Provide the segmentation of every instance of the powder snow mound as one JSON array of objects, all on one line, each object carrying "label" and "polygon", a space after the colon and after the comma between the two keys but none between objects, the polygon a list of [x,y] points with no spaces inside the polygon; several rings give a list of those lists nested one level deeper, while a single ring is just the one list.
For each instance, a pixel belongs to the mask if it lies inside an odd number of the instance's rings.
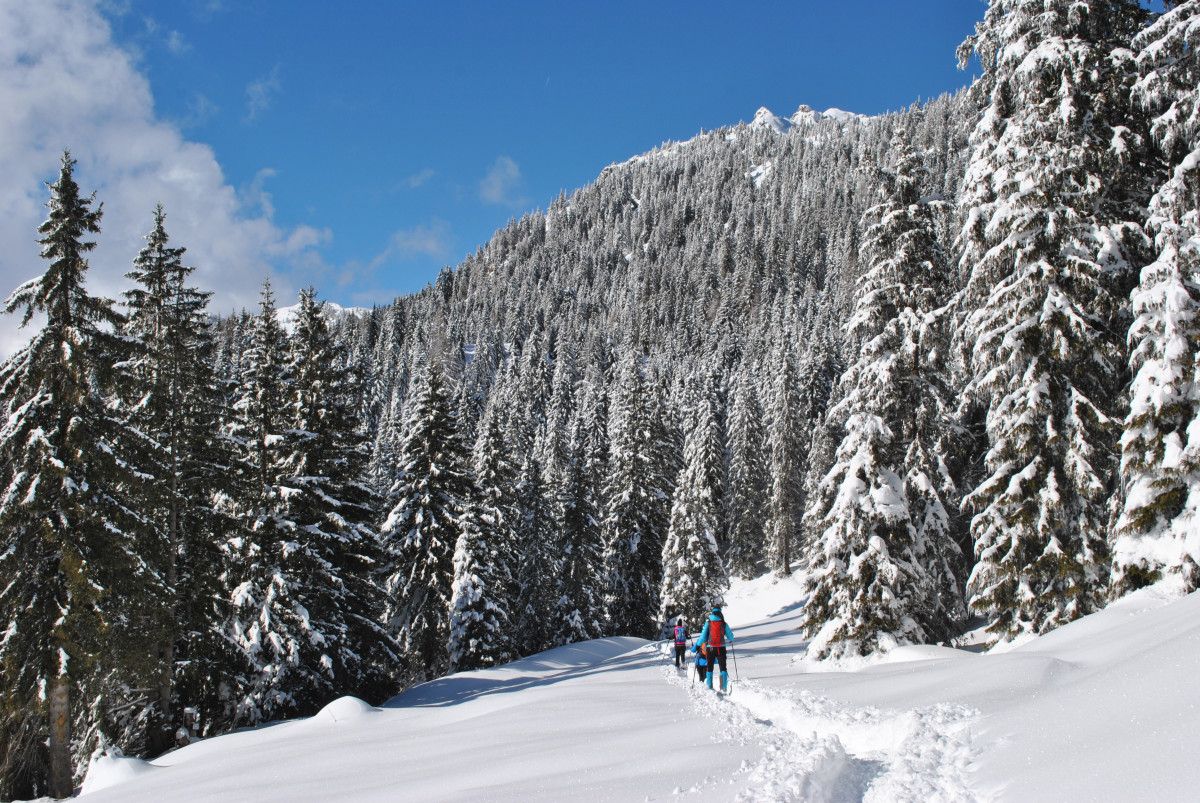
[{"label": "powder snow mound", "polygon": [[338,723],[352,721],[377,712],[381,710],[356,697],[350,696],[344,696],[328,704],[312,718],[312,722],[317,724]]},{"label": "powder snow mound", "polygon": [[81,789],[81,794],[86,795],[133,779],[157,769],[144,760],[124,756],[118,751],[92,756]]}]

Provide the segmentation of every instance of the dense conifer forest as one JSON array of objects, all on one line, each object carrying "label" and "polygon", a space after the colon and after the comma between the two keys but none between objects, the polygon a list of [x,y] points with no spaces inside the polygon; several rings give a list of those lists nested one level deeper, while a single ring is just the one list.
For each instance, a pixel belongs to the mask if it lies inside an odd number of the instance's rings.
[{"label": "dense conifer forest", "polygon": [[768,113],[607,167],[593,183],[511,223],[425,290],[368,311],[337,311],[306,289],[284,317],[267,283],[258,309],[217,318],[183,248],[169,240],[170,210],[148,210],[146,242],[119,301],[88,294],[87,253],[103,244],[100,203],[77,185],[66,153],[40,232],[44,274],[13,291],[5,311],[47,322],[0,370],[0,796],[68,795],[93,749],[116,744],[128,755],[154,756],[178,744],[279,718],[308,715],[342,694],[378,702],[408,686],[455,671],[495,665],[566,643],[617,634],[656,638],[666,618],[697,623],[734,577],[805,570],[809,656],[843,656],[950,639],[981,622],[996,642],[1046,632],[1170,574],[1198,585],[1200,484],[1198,349],[1200,132],[1200,0],[1174,4],[1157,16],[1126,0],[995,0],[958,57],[980,56],[984,74],[968,89],[877,118],[801,111],[786,121]]}]

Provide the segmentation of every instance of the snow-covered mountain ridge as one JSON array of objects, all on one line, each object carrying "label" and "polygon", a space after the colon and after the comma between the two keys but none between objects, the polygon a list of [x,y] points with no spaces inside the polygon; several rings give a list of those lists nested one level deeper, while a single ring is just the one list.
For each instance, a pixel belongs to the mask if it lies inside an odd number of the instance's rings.
[{"label": "snow-covered mountain ridge", "polygon": [[810,125],[826,120],[831,120],[842,124],[854,121],[869,119],[866,115],[858,114],[835,108],[829,108],[823,112],[819,112],[806,105],[801,105],[795,114],[788,118],[781,118],[765,107],[759,108],[749,126],[757,128],[769,128],[781,134],[785,134],[795,126]]},{"label": "snow-covered mountain ridge", "polygon": [[871,120],[869,116],[833,108],[820,112],[802,104],[790,118],[779,117],[765,107],[760,107],[750,123],[740,122],[736,125],[724,127],[715,131],[707,131],[685,140],[672,142],[665,142],[659,147],[621,162],[616,162],[605,168],[601,175],[626,165],[643,163],[652,159],[670,156],[716,135],[730,141],[736,141],[738,137],[737,130],[739,126],[746,126],[753,130],[769,130],[783,136],[795,129],[804,128],[828,121],[840,125]]},{"label": "snow-covered mountain ridge", "polygon": [[[344,307],[333,302],[323,301],[326,317],[333,322],[351,316],[357,317],[371,313],[370,309],[359,307]],[[295,325],[299,317],[300,304],[276,309],[276,318],[289,335],[293,333]]]},{"label": "snow-covered mountain ridge", "polygon": [[451,675],[409,690],[378,708],[344,697],[313,717],[206,740],[149,762],[109,756],[95,759],[84,785],[84,798],[96,801],[208,800],[303,801],[424,799],[549,800],[703,799],[708,800],[998,800],[1189,799],[1200,776],[1194,756],[1200,745],[1200,710],[1187,692],[1200,655],[1200,594],[1182,597],[1163,585],[1138,592],[1104,610],[1007,651],[981,655],[937,646],[903,648],[852,664],[810,664],[803,659],[806,643],[795,627],[801,606],[798,576],[736,584],[727,599],[726,613],[735,633],[732,695],[721,698],[673,667],[662,645],[632,638],[612,638],[561,647],[499,668]]}]

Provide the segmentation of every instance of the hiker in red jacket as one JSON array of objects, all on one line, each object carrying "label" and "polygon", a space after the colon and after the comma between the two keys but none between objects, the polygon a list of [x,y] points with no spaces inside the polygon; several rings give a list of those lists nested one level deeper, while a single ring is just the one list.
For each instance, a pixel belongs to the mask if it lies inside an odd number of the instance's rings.
[{"label": "hiker in red jacket", "polygon": [[733,633],[723,618],[722,612],[719,606],[713,608],[708,620],[697,639],[697,650],[707,647],[708,661],[708,672],[706,683],[709,688],[713,688],[713,676],[716,672],[718,662],[720,667],[720,689],[724,692],[729,690],[728,680],[726,646],[733,638]]}]

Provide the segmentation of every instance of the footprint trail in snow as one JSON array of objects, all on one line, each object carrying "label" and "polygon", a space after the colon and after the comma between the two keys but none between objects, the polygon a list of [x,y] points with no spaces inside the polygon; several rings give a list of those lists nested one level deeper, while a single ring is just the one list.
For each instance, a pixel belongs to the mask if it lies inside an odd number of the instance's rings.
[{"label": "footprint trail in snow", "polygon": [[965,706],[946,704],[895,712],[840,703],[802,690],[788,691],[767,688],[753,681],[738,681],[732,695],[721,696],[669,667],[663,671],[668,681],[687,690],[694,706],[707,717],[725,720],[727,738],[744,743],[753,742],[762,745],[762,758],[753,765],[743,765],[737,800],[816,801],[835,803],[846,801],[977,801],[981,797],[967,785],[968,768],[972,760],[971,725],[978,713]]}]

